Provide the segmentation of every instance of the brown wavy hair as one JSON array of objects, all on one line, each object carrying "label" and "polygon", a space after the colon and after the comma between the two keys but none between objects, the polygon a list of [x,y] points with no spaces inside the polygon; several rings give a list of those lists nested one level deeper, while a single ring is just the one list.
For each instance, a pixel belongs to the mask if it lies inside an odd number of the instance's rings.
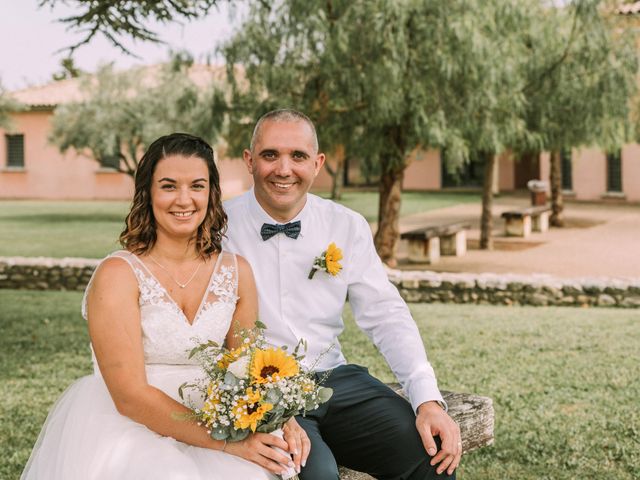
[{"label": "brown wavy hair", "polygon": [[221,250],[221,243],[227,227],[227,216],[222,206],[219,176],[215,163],[213,148],[201,138],[184,133],[174,133],[159,138],[150,145],[139,163],[135,176],[135,192],[131,208],[125,220],[126,225],[119,238],[122,247],[138,255],[147,253],[154,245],[157,239],[156,224],[151,205],[151,191],[152,177],[159,160],[172,155],[195,156],[205,161],[209,174],[210,194],[205,218],[198,228],[195,239],[196,250],[201,257],[206,258]]}]

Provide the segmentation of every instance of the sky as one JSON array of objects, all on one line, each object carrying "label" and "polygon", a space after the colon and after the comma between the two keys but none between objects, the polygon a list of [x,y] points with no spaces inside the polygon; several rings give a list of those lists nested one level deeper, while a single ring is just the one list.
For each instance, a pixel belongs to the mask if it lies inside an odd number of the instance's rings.
[{"label": "sky", "polygon": [[[60,71],[60,62],[66,55],[62,50],[82,39],[83,35],[70,31],[57,19],[74,14],[74,10],[60,1],[54,9],[48,6],[38,8],[38,0],[0,0],[0,81],[7,90],[14,90],[49,82],[53,73]],[[99,63],[114,62],[116,66],[123,69],[138,64],[153,64],[167,59],[169,48],[188,50],[198,61],[205,62],[208,55],[215,55],[215,46],[230,36],[233,30],[225,4],[221,5],[218,10],[214,9],[204,18],[182,24],[174,23],[166,25],[149,22],[149,26],[169,45],[159,45],[147,42],[135,42],[128,40],[123,43],[140,58],[134,58],[124,54],[103,37],[97,36],[87,45],[80,47],[74,55],[77,66],[86,71],[95,71]]]}]

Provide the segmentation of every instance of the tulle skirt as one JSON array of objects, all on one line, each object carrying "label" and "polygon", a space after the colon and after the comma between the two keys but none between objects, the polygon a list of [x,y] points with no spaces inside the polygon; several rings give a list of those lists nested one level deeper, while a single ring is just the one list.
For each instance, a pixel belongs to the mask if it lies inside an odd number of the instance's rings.
[{"label": "tulle skirt", "polygon": [[[237,457],[217,451],[188,445],[169,437],[162,436],[118,413],[101,376],[97,374],[81,378],[66,390],[51,410],[21,477],[24,480],[226,480],[263,480],[277,478],[256,465]],[[198,367],[184,366],[153,365],[147,367],[147,380],[178,401],[178,387],[183,383],[199,377],[203,373]]]}]

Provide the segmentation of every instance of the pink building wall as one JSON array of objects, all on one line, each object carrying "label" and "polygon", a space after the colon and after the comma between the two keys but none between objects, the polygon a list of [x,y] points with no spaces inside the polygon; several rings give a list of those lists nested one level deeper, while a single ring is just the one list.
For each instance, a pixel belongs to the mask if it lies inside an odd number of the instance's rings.
[{"label": "pink building wall", "polygon": [[331,190],[332,184],[332,178],[328,171],[324,165],[315,179],[312,186],[314,191],[327,191]]},{"label": "pink building wall", "polygon": [[[33,110],[12,114],[13,126],[9,132],[0,129],[0,199],[130,199],[133,192],[133,180],[127,175],[101,168],[98,163],[89,157],[70,151],[63,155],[48,140],[52,110]],[[606,196],[606,157],[604,152],[597,148],[574,149],[572,156],[573,190],[576,200],[599,200]],[[437,190],[441,188],[441,167],[440,154],[436,149],[416,153],[405,173],[404,188],[408,190]],[[242,160],[226,158],[221,150],[218,160],[223,196],[227,198],[238,195],[252,186],[253,182]],[[627,201],[640,202],[640,144],[627,144],[622,150],[622,183],[624,197]],[[7,151],[5,133],[18,133],[24,135],[24,169],[6,169]],[[512,156],[504,155],[498,159],[497,176],[497,187],[502,191],[513,190],[515,182],[515,165]],[[314,190],[329,190],[331,186],[331,177],[323,167],[314,184]],[[540,179],[549,180],[549,153],[543,153],[540,158]],[[353,161],[350,165],[350,179],[359,176],[357,163]]]},{"label": "pink building wall", "polygon": [[[600,200],[607,197],[607,166],[606,153],[597,147],[586,147],[572,150],[572,192],[576,200]],[[627,201],[634,202],[640,202],[640,144],[626,144],[621,150],[622,172],[622,193]],[[540,158],[541,178],[548,180],[550,171],[550,153],[544,152]]]},{"label": "pink building wall", "polygon": [[[60,153],[57,147],[49,143],[51,110],[21,112],[12,115],[12,128],[8,131],[0,129],[0,199],[31,199],[36,198],[58,200],[98,199],[125,200],[131,199],[133,192],[133,179],[125,174],[103,168],[92,158],[70,150],[64,154]],[[230,159],[217,156],[224,199],[235,196],[247,190],[253,183],[244,163],[241,159]],[[5,134],[24,134],[24,169],[7,169],[7,150]]]},{"label": "pink building wall", "polygon": [[607,169],[605,152],[597,148],[583,148],[581,149],[574,149],[572,153],[572,171],[573,191],[577,200],[594,200],[601,199],[606,193]]},{"label": "pink building wall", "polygon": [[549,181],[550,177],[550,152],[544,152],[540,155],[539,164],[540,173],[539,180]]},{"label": "pink building wall", "polygon": [[[0,129],[0,198],[11,199],[41,198],[48,199],[130,199],[133,191],[133,180],[126,175],[100,168],[99,164],[90,158],[69,151],[64,155],[54,146],[49,143],[51,111],[28,111],[12,115],[13,125],[9,132]],[[7,171],[7,151],[5,133],[24,134],[24,169]]]},{"label": "pink building wall", "polygon": [[622,171],[623,191],[628,201],[640,202],[640,144],[627,144],[622,150]]},{"label": "pink building wall", "polygon": [[510,191],[515,189],[515,159],[511,153],[504,153],[499,156],[497,161],[498,177],[497,183],[498,191]]},{"label": "pink building wall", "polygon": [[250,175],[244,162],[241,158],[224,158],[220,156],[216,156],[222,193],[224,199],[234,197],[248,190],[253,184],[252,176]]},{"label": "pink building wall", "polygon": [[411,162],[405,171],[403,184],[403,188],[407,190],[436,190],[441,188],[442,182],[440,151],[431,149],[426,151],[422,150],[413,153]]}]

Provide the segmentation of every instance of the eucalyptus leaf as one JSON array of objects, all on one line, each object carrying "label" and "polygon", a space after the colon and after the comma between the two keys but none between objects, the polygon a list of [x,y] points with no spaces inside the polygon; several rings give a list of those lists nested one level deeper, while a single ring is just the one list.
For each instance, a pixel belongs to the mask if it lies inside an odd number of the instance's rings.
[{"label": "eucalyptus leaf", "polygon": [[239,383],[239,379],[234,375],[230,372],[228,370],[225,374],[224,380],[223,382],[226,386],[233,387],[237,386]]},{"label": "eucalyptus leaf", "polygon": [[216,429],[212,429],[210,434],[211,438],[215,439],[216,440],[226,440],[230,438],[230,433],[228,429],[222,428],[218,428]]},{"label": "eucalyptus leaf", "polygon": [[333,393],[333,389],[328,387],[320,387],[318,391],[318,402],[321,403],[325,403],[332,397]]},{"label": "eucalyptus leaf", "polygon": [[270,404],[274,405],[278,403],[282,397],[282,393],[279,390],[275,389],[270,389],[265,396],[265,401]]},{"label": "eucalyptus leaf", "polygon": [[251,432],[251,430],[250,429],[246,429],[240,430],[231,429],[230,434],[229,441],[234,442],[242,441],[243,440],[248,437],[248,436]]}]

